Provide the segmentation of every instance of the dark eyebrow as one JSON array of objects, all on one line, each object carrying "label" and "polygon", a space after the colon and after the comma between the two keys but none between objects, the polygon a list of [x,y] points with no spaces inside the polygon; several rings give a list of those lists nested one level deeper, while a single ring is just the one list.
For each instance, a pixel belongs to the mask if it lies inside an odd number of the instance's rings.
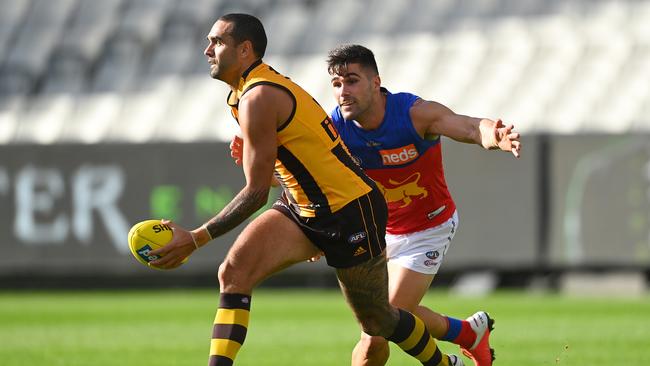
[{"label": "dark eyebrow", "polygon": [[361,76],[359,74],[352,72],[341,75],[336,75],[332,77],[331,81],[333,81],[339,78],[340,77],[347,78],[351,78],[349,77],[355,76],[359,78],[361,78]]},{"label": "dark eyebrow", "polygon": [[208,41],[218,41],[222,43],[223,43],[223,39],[221,37],[215,36],[208,36],[206,37]]}]

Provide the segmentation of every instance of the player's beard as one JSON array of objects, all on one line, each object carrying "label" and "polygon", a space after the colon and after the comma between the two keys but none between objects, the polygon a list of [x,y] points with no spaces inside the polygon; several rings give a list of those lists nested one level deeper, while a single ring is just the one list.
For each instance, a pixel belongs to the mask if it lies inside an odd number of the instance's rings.
[{"label": "player's beard", "polygon": [[343,116],[346,120],[356,120],[359,116],[364,114],[367,111],[369,103],[355,99],[352,105],[346,106],[341,106],[341,112]]},{"label": "player's beard", "polygon": [[349,98],[353,103],[347,106],[340,106],[341,113],[346,120],[357,120],[361,116],[365,115],[371,107],[373,103],[373,97],[372,90],[369,85],[369,87],[363,90],[363,92],[359,93],[355,93],[355,95]]},{"label": "player's beard", "polygon": [[213,64],[210,65],[210,76],[214,79],[223,80],[225,82],[224,77],[228,68],[228,62],[225,60],[221,59],[217,60],[215,59]]},{"label": "player's beard", "polygon": [[340,106],[341,113],[346,120],[354,120],[358,114],[358,108],[355,107],[357,106],[351,105],[349,106]]},{"label": "player's beard", "polygon": [[214,79],[219,79],[219,67],[217,64],[213,64],[211,65],[210,66],[210,76]]},{"label": "player's beard", "polygon": [[235,73],[237,69],[237,61],[235,55],[225,52],[218,56],[214,58],[213,64],[211,64],[210,71],[210,75],[213,79],[217,79],[222,81],[227,82],[232,75],[231,74]]}]

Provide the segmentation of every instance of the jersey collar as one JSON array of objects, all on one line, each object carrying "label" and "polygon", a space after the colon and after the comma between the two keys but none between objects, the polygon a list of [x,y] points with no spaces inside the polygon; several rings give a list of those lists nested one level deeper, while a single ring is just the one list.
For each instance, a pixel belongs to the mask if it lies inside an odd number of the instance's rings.
[{"label": "jersey collar", "polygon": [[262,64],[262,59],[259,59],[250,65],[248,69],[243,72],[241,78],[242,78],[244,82],[246,79],[253,70],[258,66]]}]

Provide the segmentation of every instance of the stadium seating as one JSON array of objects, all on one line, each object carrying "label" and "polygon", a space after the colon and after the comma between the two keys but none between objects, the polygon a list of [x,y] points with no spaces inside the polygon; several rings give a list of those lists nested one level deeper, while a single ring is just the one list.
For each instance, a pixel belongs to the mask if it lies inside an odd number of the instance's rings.
[{"label": "stadium seating", "polygon": [[209,79],[203,49],[207,32],[217,15],[235,11],[252,13],[264,20],[270,41],[265,60],[303,85],[328,111],[333,105],[325,63],[327,51],[341,43],[361,43],[375,50],[384,84],[392,91],[407,90],[441,102],[464,114],[503,118],[514,123],[524,132],[567,134],[650,131],[650,1],[630,0],[457,0],[428,1],[341,0],[0,0],[0,143],[125,142],[227,140],[237,129],[223,103],[227,87]]}]

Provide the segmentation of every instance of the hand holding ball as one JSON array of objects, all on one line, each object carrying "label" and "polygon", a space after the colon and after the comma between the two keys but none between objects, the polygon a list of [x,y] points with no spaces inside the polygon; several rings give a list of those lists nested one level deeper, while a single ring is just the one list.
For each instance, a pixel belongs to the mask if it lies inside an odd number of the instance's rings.
[{"label": "hand holding ball", "polygon": [[[128,242],[130,250],[136,259],[141,263],[148,266],[150,261],[154,261],[160,258],[159,256],[150,254],[151,251],[162,247],[169,243],[173,237],[173,230],[169,225],[163,224],[161,220],[145,220],[134,225],[128,233]],[[156,266],[150,266],[157,269],[164,269]],[[183,264],[189,259],[185,258],[182,262]]]}]

